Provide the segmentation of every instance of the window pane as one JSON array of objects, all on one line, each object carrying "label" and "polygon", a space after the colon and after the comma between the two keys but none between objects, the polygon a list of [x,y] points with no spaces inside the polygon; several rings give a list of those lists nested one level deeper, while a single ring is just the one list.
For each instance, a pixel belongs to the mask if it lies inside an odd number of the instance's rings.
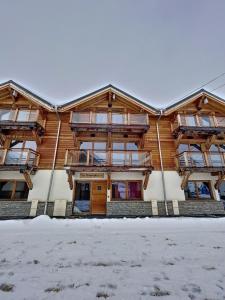
[{"label": "window pane", "polygon": [[218,152],[218,146],[216,145],[211,145],[209,149],[209,151],[213,151]]},{"label": "window pane", "polygon": [[[93,163],[96,165],[105,165],[106,163],[106,152],[96,151],[94,151],[93,154]],[[91,157],[90,158],[91,160]]]},{"label": "window pane", "polygon": [[199,144],[190,144],[190,151],[194,151],[201,152],[201,148]]},{"label": "window pane", "polygon": [[113,182],[112,185],[112,199],[115,200],[122,200],[126,199],[126,184],[123,182]]},{"label": "window pane", "polygon": [[126,144],[126,150],[138,150],[138,147],[136,143],[134,142],[130,142]]},{"label": "window pane", "polygon": [[219,149],[221,152],[225,152],[225,145],[224,144],[220,144],[222,145],[219,145]]},{"label": "window pane", "polygon": [[211,122],[210,117],[211,116],[203,115],[201,116],[200,117],[200,124],[203,126],[210,127],[211,126]]},{"label": "window pane", "polygon": [[10,181],[0,181],[0,199],[11,199],[12,192],[13,188],[14,182]]},{"label": "window pane", "polygon": [[92,149],[92,142],[81,142],[80,144],[80,148],[81,150]]},{"label": "window pane", "polygon": [[123,143],[117,142],[113,142],[113,150],[124,150],[125,148],[125,144]]},{"label": "window pane", "polygon": [[192,182],[189,181],[184,191],[185,191],[185,198],[188,199],[196,199],[197,197],[195,186],[195,184],[196,183]]},{"label": "window pane", "polygon": [[29,190],[26,183],[24,182],[16,182],[16,186],[15,199],[27,199],[28,197]]},{"label": "window pane", "polygon": [[181,153],[185,151],[188,151],[189,149],[188,144],[180,144],[178,148],[179,153]]},{"label": "window pane", "polygon": [[94,149],[97,150],[105,150],[106,148],[106,142],[95,142],[94,145]]},{"label": "window pane", "polygon": [[23,146],[23,141],[12,140],[10,144],[10,148],[22,148]]},{"label": "window pane", "polygon": [[0,112],[0,121],[4,121],[11,120],[13,116],[13,112],[15,112],[9,109],[1,109]]},{"label": "window pane", "polygon": [[112,155],[112,164],[115,165],[125,165],[126,161],[126,158],[125,153],[123,153],[113,152]]},{"label": "window pane", "polygon": [[140,200],[142,198],[141,191],[141,182],[128,182],[128,199],[136,199]]},{"label": "window pane", "polygon": [[196,120],[195,116],[191,115],[186,115],[185,117],[187,126],[197,126]]},{"label": "window pane", "polygon": [[196,185],[197,185],[198,193],[199,198],[204,199],[210,199],[211,197],[210,189],[209,184],[208,182],[197,182]]},{"label": "window pane", "polygon": [[96,113],[96,123],[99,124],[99,123],[103,124],[107,124],[108,123],[107,118],[107,113]]},{"label": "window pane", "polygon": [[28,110],[19,110],[17,117],[17,121],[22,121],[20,122],[27,121],[29,120],[29,117],[30,111]]},{"label": "window pane", "polygon": [[89,112],[85,113],[77,113],[79,112],[75,113],[74,111],[72,118],[72,123],[90,123],[90,114]]},{"label": "window pane", "polygon": [[121,113],[112,113],[112,123],[115,124],[125,124],[125,115]]},{"label": "window pane", "polygon": [[35,151],[36,151],[37,147],[36,141],[26,141],[25,144],[25,148],[31,149]]}]

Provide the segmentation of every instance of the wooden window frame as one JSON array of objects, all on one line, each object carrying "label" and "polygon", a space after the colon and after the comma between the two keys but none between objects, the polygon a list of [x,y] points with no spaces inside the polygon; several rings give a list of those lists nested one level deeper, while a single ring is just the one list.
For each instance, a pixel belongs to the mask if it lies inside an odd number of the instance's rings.
[{"label": "wooden window frame", "polygon": [[[130,202],[128,201],[144,201],[143,197],[144,195],[143,191],[143,187],[142,180],[112,180],[111,183],[111,199],[112,203],[114,200],[115,202],[122,201],[122,202],[126,201]],[[113,199],[112,196],[112,187],[113,183],[114,183],[117,182],[125,183],[126,187],[126,198],[124,199]],[[141,199],[129,199],[128,196],[128,183],[131,182],[139,182],[141,185]]]},{"label": "wooden window frame", "polygon": [[[211,182],[210,180],[190,180],[187,182],[187,186],[188,188],[188,183],[191,182],[195,184],[195,191],[197,196],[196,198],[186,198],[186,193],[185,196],[185,200],[190,201],[215,201],[215,198],[212,187]],[[209,184],[210,198],[200,198],[199,195],[197,187],[197,186],[196,182],[197,183],[199,182],[205,182]],[[185,194],[185,191],[184,192]]]},{"label": "wooden window frame", "polygon": [[9,199],[0,199],[0,203],[2,201],[27,201],[28,198],[20,199],[15,199],[16,188],[17,182],[22,182],[26,184],[27,185],[26,181],[22,180],[18,180],[14,179],[16,180],[10,179],[11,180],[5,179],[6,180],[2,179],[1,178],[0,182],[13,182],[13,187],[11,193],[11,198]]}]

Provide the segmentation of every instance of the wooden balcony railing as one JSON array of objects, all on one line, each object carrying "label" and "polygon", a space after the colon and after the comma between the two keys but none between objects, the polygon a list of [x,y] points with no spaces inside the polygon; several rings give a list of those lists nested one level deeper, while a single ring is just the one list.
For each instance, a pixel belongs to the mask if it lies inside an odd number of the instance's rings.
[{"label": "wooden balcony railing", "polygon": [[212,152],[214,151],[208,152],[186,151],[177,155],[177,167],[180,169],[197,169],[195,170],[205,169],[206,171],[209,169],[221,169],[225,168],[225,153],[219,152]]},{"label": "wooden balcony railing", "polygon": [[213,127],[211,128],[224,127],[225,129],[225,117],[220,116],[208,115],[203,115],[182,114],[178,114],[173,125],[174,127],[175,128],[180,126],[191,127],[203,127],[207,128]]},{"label": "wooden balcony railing", "polygon": [[0,124],[3,123],[7,122],[24,123],[30,123],[37,122],[41,125],[43,125],[43,121],[40,115],[40,114],[39,110],[19,109],[0,109]]},{"label": "wooden balcony railing", "polygon": [[39,161],[39,153],[31,149],[30,149],[10,148],[12,149],[0,149],[0,167],[3,166],[22,167],[22,166],[30,168],[37,168]]},{"label": "wooden balcony railing", "polygon": [[124,126],[149,126],[149,121],[148,114],[144,113],[130,113],[108,112],[71,112],[70,123],[73,128],[76,124],[76,126],[80,127],[83,125],[98,125],[103,126],[110,125],[115,127]]},{"label": "wooden balcony railing", "polygon": [[151,153],[146,151],[122,151],[106,150],[108,151],[100,150],[75,150],[71,149],[67,150],[65,160],[65,167],[88,167],[92,166],[105,167],[117,167],[142,168],[149,168],[152,166]]}]

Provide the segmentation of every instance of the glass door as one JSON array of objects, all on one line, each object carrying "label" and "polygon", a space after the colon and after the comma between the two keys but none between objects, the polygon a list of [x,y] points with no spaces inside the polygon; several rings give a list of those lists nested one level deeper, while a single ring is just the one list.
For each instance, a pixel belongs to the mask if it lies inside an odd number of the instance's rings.
[{"label": "glass door", "polygon": [[90,183],[88,182],[76,182],[75,195],[73,211],[74,214],[90,213]]}]

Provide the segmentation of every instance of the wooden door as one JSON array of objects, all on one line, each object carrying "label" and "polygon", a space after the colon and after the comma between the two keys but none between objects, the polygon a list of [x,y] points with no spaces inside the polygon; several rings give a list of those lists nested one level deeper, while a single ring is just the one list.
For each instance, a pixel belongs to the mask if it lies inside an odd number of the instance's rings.
[{"label": "wooden door", "polygon": [[107,181],[93,181],[91,185],[91,213],[94,214],[106,214],[106,209],[107,191]]}]

